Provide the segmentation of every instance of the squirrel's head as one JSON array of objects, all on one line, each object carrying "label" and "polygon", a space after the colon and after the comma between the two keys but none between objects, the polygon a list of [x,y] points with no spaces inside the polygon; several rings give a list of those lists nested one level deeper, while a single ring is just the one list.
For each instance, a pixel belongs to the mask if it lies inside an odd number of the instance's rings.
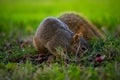
[{"label": "squirrel's head", "polygon": [[74,51],[74,53],[79,55],[83,53],[83,54],[86,53],[86,52],[89,48],[89,44],[88,43],[84,38],[82,32],[78,33],[74,34],[74,35],[71,41],[72,48]]}]

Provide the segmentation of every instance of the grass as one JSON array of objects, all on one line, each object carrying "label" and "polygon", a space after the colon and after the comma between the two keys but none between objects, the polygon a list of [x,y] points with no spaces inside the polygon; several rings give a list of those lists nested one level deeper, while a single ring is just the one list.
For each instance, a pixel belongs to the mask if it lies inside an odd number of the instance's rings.
[{"label": "grass", "polygon": [[[111,1],[105,0],[100,0],[102,1],[94,0],[80,0],[82,1],[76,0],[75,1],[69,0],[64,1],[58,0],[59,1],[51,0],[53,1],[46,0],[48,1],[39,0],[41,1],[35,0],[37,1],[28,0],[22,1],[9,0],[5,1],[1,1],[0,14],[0,23],[1,25],[0,30],[5,31],[5,30],[9,31],[14,29],[12,28],[19,28],[17,27],[24,29],[22,28],[28,29],[29,27],[34,31],[42,19],[48,16],[57,16],[57,17],[64,12],[75,12],[73,11],[80,13],[80,14],[85,16],[94,23],[98,25],[99,27],[103,27],[104,26],[111,31],[112,30],[117,26],[119,25],[120,21],[119,16],[120,18],[119,12],[120,14],[119,7],[119,1],[117,0],[116,1],[110,0]],[[5,28],[7,27],[8,29]]]},{"label": "grass", "polygon": [[[7,80],[9,79],[14,80],[18,79],[21,80],[30,80],[28,79],[37,80],[49,80],[47,79],[54,80],[97,80],[95,79],[102,80],[119,80],[120,78],[120,57],[119,59],[120,53],[120,28],[119,30],[120,24],[120,9],[119,5],[120,1],[118,0],[73,0],[50,0],[17,0],[19,1],[13,0],[0,0],[0,79],[3,80]],[[54,61],[51,65],[46,62],[46,57],[44,58],[45,62],[43,62],[44,60],[40,59],[41,57],[35,49],[34,49],[30,40],[34,33],[37,27],[43,18],[44,19],[45,17],[52,16],[59,17],[60,15],[64,13],[65,12],[75,12],[86,17],[100,29],[102,29],[105,34],[107,35],[107,39],[105,41],[103,40],[92,40],[90,43],[92,50],[88,52],[85,56],[81,57],[81,64],[78,64],[74,62],[68,63],[70,64],[65,64],[63,60],[59,61]],[[106,56],[104,61],[101,63],[95,61],[95,56],[99,53]],[[92,57],[92,61],[90,60]]]}]

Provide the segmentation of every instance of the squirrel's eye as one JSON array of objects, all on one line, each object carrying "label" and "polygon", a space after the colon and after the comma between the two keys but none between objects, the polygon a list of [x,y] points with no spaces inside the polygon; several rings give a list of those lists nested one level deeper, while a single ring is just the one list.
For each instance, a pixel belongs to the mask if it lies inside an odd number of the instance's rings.
[{"label": "squirrel's eye", "polygon": [[82,46],[81,50],[82,49],[84,51],[88,50],[87,49],[87,47],[86,46]]}]

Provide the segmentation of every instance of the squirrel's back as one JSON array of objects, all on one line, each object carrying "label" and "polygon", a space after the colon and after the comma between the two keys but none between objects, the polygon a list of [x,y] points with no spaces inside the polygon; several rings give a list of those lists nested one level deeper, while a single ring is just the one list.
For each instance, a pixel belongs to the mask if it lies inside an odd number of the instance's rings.
[{"label": "squirrel's back", "polygon": [[104,40],[105,36],[96,28],[98,27],[95,26],[90,22],[85,19],[79,15],[74,13],[65,13],[67,14],[63,14],[63,15],[59,17],[60,20],[67,24],[70,29],[74,32],[77,33],[82,32],[84,37],[86,40],[90,40],[94,37],[99,38],[103,38]]}]

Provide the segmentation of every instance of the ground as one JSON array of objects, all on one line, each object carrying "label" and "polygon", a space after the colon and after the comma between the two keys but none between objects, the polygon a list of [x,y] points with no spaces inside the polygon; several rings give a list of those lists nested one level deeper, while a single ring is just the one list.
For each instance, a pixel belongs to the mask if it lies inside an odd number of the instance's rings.
[{"label": "ground", "polygon": [[[7,79],[14,80],[18,79],[21,80],[30,80],[28,79],[37,80],[49,80],[47,79],[54,80],[78,80],[82,79],[87,80],[97,80],[95,79],[102,80],[119,80],[120,78],[120,46],[120,9],[119,5],[120,1],[118,0],[56,0],[33,0],[1,0],[0,3],[0,79],[3,80],[9,80]],[[99,40],[92,40],[90,43],[91,49],[92,50],[87,52],[87,54],[81,57],[79,62],[72,61],[70,62],[65,61],[61,59],[60,61],[55,61],[51,63],[46,63],[48,55],[47,56],[43,56],[38,53],[34,48],[31,41],[36,29],[41,21],[45,18],[49,16],[53,16],[57,17],[66,12],[74,12],[79,14],[85,17],[98,27],[107,37],[106,41],[101,39]],[[100,56],[98,55],[105,56],[104,60],[100,62],[99,60],[96,60],[96,56]]]}]

